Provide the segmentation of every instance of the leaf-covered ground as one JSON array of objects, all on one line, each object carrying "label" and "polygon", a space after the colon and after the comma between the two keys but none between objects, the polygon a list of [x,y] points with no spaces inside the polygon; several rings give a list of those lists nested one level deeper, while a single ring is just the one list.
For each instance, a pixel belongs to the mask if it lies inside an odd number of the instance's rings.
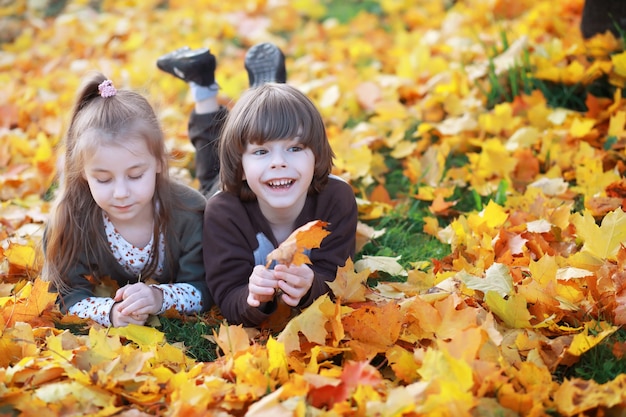
[{"label": "leaf-covered ground", "polygon": [[[626,57],[621,40],[605,34],[584,42],[579,31],[583,0],[347,1],[122,1],[24,1],[0,2],[0,409],[0,415],[235,415],[362,416],[619,415],[626,404],[626,376],[619,372],[600,382],[569,372],[602,345],[609,353],[594,365],[607,371],[622,363],[626,345],[618,335],[626,319],[626,103],[621,93],[626,77]],[[219,348],[217,361],[195,361],[182,343],[168,343],[160,326],[107,329],[60,315],[44,282],[37,279],[40,266],[36,253],[54,189],[57,150],[81,76],[93,68],[106,73],[117,85],[143,91],[158,110],[176,162],[171,170],[183,181],[193,184],[193,149],[186,139],[186,122],[192,103],[183,82],[156,70],[155,58],[181,45],[209,47],[218,58],[217,80],[226,106],[248,86],[242,58],[251,45],[269,39],[286,52],[289,82],[308,94],[322,112],[337,159],[335,173],[350,181],[359,200],[362,251],[339,272],[333,288],[336,298],[323,297],[275,335],[224,325],[208,336]],[[390,248],[392,229],[405,228],[403,244]]]}]

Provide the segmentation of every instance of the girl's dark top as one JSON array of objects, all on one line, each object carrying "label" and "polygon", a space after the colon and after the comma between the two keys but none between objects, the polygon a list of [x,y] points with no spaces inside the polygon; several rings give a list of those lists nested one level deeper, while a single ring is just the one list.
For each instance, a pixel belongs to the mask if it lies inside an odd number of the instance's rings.
[{"label": "girl's dark top", "polygon": [[[205,284],[205,275],[202,254],[202,222],[206,199],[201,193],[183,184],[173,183],[174,196],[186,210],[179,210],[171,214],[175,235],[165,236],[165,243],[170,249],[177,262],[173,267],[171,275],[166,272],[170,269],[166,259],[164,263],[164,272],[161,276],[149,277],[162,284],[171,283],[187,283],[194,286],[202,296],[203,310],[209,309],[213,304]],[[111,252],[108,257],[97,264],[89,264],[84,256],[71,268],[68,275],[69,290],[59,294],[58,301],[61,311],[65,313],[70,306],[83,299],[95,296],[95,285],[85,277],[90,276],[97,280],[108,277],[116,281],[120,287],[138,281],[138,277],[127,272],[117,261]],[[104,225],[100,231],[104,236]]]},{"label": "girl's dark top", "polygon": [[[255,265],[266,264],[266,257],[278,244],[267,221],[261,212],[257,201],[243,202],[236,196],[227,192],[219,192],[208,199],[204,217],[204,233],[203,240],[206,281],[212,297],[229,323],[255,327],[263,323],[276,308],[276,303],[266,303],[257,308],[247,304],[249,278]],[[296,228],[314,220],[320,220],[330,223],[326,228],[331,233],[322,240],[320,248],[313,249],[309,255],[314,273],[314,279],[311,289],[301,300],[299,308],[307,307],[317,298],[330,290],[326,283],[335,279],[337,268],[344,265],[347,259],[354,256],[358,213],[354,193],[350,185],[338,178],[331,176],[327,185],[321,193],[308,195],[304,206],[296,221]]]}]

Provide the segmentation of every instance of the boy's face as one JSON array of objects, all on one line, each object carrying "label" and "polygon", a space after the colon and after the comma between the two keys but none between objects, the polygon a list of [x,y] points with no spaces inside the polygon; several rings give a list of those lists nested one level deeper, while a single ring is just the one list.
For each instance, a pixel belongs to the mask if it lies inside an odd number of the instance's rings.
[{"label": "boy's face", "polygon": [[260,144],[249,143],[242,156],[243,174],[243,179],[247,181],[250,188],[256,195],[262,212],[269,220],[286,214],[295,217],[299,214],[303,206],[313,178],[315,162],[315,157],[311,149],[303,146],[297,138],[270,141]]}]

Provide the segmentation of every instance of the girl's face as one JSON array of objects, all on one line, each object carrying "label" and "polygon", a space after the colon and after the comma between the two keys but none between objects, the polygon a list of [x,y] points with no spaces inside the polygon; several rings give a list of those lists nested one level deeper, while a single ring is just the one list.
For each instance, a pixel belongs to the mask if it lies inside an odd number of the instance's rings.
[{"label": "girl's face", "polygon": [[295,138],[271,141],[267,141],[263,144],[248,143],[247,147],[242,156],[242,162],[244,175],[243,179],[247,181],[250,188],[256,195],[262,212],[268,219],[283,214],[292,215],[295,220],[304,205],[308,190],[313,178],[315,161],[315,157],[311,149],[307,148]]},{"label": "girl's face", "polygon": [[84,175],[88,183],[92,195],[97,205],[107,213],[111,221],[117,226],[124,224],[136,224],[140,222],[152,222],[153,216],[153,207],[152,200],[156,185],[156,174],[161,171],[160,165],[154,156],[150,153],[144,140],[138,139],[131,139],[123,146],[101,146],[86,161],[84,168]]}]

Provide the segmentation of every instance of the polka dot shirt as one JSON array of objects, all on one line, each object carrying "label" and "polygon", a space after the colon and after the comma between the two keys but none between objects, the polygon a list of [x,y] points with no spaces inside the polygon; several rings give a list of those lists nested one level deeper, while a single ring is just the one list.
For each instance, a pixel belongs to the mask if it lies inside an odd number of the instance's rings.
[{"label": "polka dot shirt", "polygon": [[[144,248],[139,248],[126,241],[116,229],[106,214],[103,211],[103,217],[107,239],[111,250],[118,263],[131,274],[139,276],[143,268],[150,260],[153,255],[153,238]],[[173,284],[156,284],[151,286],[161,289],[163,296],[163,303],[161,309],[155,314],[160,314],[173,307],[183,314],[193,314],[201,311],[202,306],[201,293],[193,286],[186,283],[175,283]],[[107,297],[88,297],[76,303],[68,309],[69,313],[74,314],[82,318],[89,318],[105,326],[111,326],[110,315],[111,310],[115,302],[114,298]],[[165,250],[164,234],[160,233],[158,246],[159,260],[156,272],[157,277],[163,270],[163,262]]]}]

